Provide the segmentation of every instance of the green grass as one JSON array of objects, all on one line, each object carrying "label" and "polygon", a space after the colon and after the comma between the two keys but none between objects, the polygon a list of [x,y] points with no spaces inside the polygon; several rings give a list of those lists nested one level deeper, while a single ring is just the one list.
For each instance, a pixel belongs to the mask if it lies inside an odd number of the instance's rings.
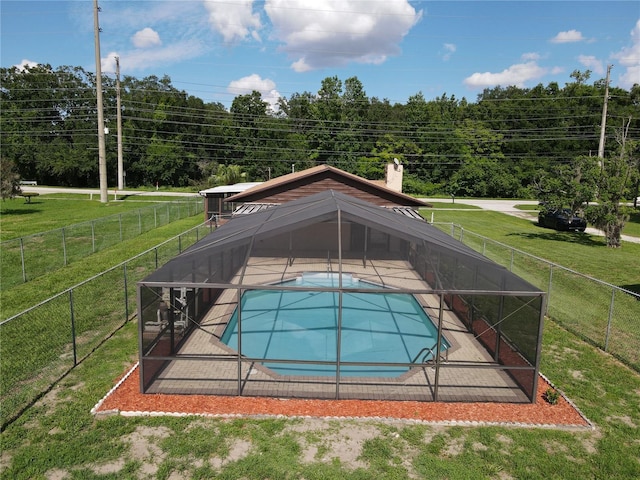
[{"label": "green grass", "polygon": [[515,207],[516,208],[520,210],[527,211],[533,211],[537,212],[541,209],[538,205],[526,204],[516,204]]},{"label": "green grass", "polygon": [[202,219],[200,215],[177,221],[141,235],[133,239],[118,244],[105,250],[46,275],[7,290],[0,290],[0,303],[1,309],[0,318],[7,318],[28,308],[93,276],[110,268],[114,265],[148,249],[152,248],[169,238],[173,237],[201,223]]},{"label": "green grass", "polygon": [[443,202],[437,201],[429,201],[428,203],[433,206],[434,209],[450,209],[473,210],[478,210],[481,208],[476,206],[462,203],[449,202],[441,201]]},{"label": "green grass", "polygon": [[[198,198],[183,199],[174,197],[129,197],[125,200],[103,204],[88,199],[88,195],[43,195],[44,200],[39,204],[24,204],[22,209],[4,207],[5,212],[0,218],[0,227],[7,238],[20,234],[20,238],[4,239],[0,253],[0,262],[2,266],[2,290],[30,281],[42,275],[77,262],[118,243],[177,220],[195,215],[202,209],[202,200]],[[39,233],[27,234],[31,230]],[[33,205],[38,208],[29,209]]]},{"label": "green grass", "polygon": [[[592,277],[620,286],[640,283],[640,268],[637,260],[640,256],[640,244],[624,242],[622,249],[607,249],[604,238],[600,236],[570,232],[560,232],[538,227],[536,222],[485,210],[475,211],[436,211],[434,215],[435,222],[462,224],[464,229],[489,238]],[[430,219],[430,209],[423,209],[424,216]]]},{"label": "green grass", "polygon": [[96,196],[91,201],[88,194],[42,194],[32,200],[30,204],[25,203],[20,197],[0,202],[0,237],[2,241],[65,227],[70,225],[147,207],[154,204],[179,201],[177,197],[164,197],[130,196],[123,200],[113,201],[112,196],[107,204],[102,204]]},{"label": "green grass", "polygon": [[638,237],[640,237],[640,211],[636,211],[631,214],[629,221],[625,225],[623,229],[623,234]]}]

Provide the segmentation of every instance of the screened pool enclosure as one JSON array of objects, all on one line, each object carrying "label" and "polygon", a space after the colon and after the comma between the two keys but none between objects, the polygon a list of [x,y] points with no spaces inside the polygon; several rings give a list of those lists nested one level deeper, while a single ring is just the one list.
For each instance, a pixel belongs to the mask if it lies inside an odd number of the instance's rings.
[{"label": "screened pool enclosure", "polygon": [[537,385],[545,295],[542,291],[422,220],[330,190],[233,219],[138,283],[141,390],[146,393],[236,395],[334,399],[369,399],[523,403],[535,401]]}]

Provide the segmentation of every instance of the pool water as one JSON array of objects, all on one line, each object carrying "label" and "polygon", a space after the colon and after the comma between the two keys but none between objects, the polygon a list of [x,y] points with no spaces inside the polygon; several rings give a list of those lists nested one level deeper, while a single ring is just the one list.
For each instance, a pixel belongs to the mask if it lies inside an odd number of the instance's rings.
[{"label": "pool water", "polygon": [[[271,290],[249,290],[242,296],[242,354],[249,357],[291,360],[305,360],[337,362],[338,292],[283,291]],[[431,348],[437,343],[437,329],[415,298],[411,294],[391,293],[345,293],[343,295],[342,315],[341,362],[410,363],[423,348]],[[265,366],[282,375],[335,376],[337,366],[265,362]],[[361,366],[340,366],[340,376],[362,376],[395,377],[407,372],[409,367]],[[338,287],[339,274],[323,273],[305,274],[301,277],[279,284],[287,286],[305,286]],[[238,351],[238,312],[236,308],[222,337],[224,343]],[[380,287],[343,274],[342,286],[362,289]],[[449,347],[449,343],[443,338],[442,351]]]}]

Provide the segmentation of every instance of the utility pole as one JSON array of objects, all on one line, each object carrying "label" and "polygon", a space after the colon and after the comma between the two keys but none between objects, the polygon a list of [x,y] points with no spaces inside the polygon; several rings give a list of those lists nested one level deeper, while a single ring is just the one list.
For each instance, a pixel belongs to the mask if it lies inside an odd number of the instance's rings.
[{"label": "utility pole", "polygon": [[105,129],[103,109],[102,84],[101,79],[102,74],[101,69],[100,46],[99,35],[100,31],[98,15],[99,9],[97,0],[94,0],[94,35],[95,51],[96,73],[97,120],[98,138],[99,174],[100,196],[101,203],[108,203],[107,167],[106,166]]},{"label": "utility pole", "polygon": [[604,156],[605,134],[607,111],[607,108],[609,96],[609,91],[610,71],[613,66],[612,64],[607,66],[607,73],[606,80],[604,101],[602,114],[601,127],[600,140],[599,144],[598,157],[603,160]]},{"label": "utility pole", "polygon": [[115,56],[116,64],[116,85],[117,107],[117,150],[118,182],[118,190],[124,190],[124,177],[123,158],[122,135],[121,101],[120,84],[120,72],[119,57]]}]

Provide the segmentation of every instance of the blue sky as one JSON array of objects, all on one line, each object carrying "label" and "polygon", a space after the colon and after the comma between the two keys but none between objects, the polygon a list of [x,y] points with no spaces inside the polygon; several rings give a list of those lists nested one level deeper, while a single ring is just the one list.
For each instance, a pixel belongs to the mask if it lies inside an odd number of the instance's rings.
[{"label": "blue sky", "polygon": [[[324,77],[337,76],[342,80],[357,75],[369,96],[401,103],[421,91],[427,100],[446,94],[474,101],[484,88],[512,85],[527,87],[554,82],[564,85],[574,70],[592,70],[591,82],[605,77],[607,64],[613,64],[611,84],[627,89],[640,81],[640,1],[420,1],[392,0],[100,0],[100,42],[103,73],[113,75],[116,55],[120,58],[121,74],[137,77],[169,75],[174,86],[208,102],[221,102],[228,108],[235,96],[259,89],[264,99],[273,103],[280,96],[289,97],[293,92],[317,92]],[[93,0],[60,1],[1,0],[1,67],[22,66],[36,63],[77,66],[95,72]]]}]

